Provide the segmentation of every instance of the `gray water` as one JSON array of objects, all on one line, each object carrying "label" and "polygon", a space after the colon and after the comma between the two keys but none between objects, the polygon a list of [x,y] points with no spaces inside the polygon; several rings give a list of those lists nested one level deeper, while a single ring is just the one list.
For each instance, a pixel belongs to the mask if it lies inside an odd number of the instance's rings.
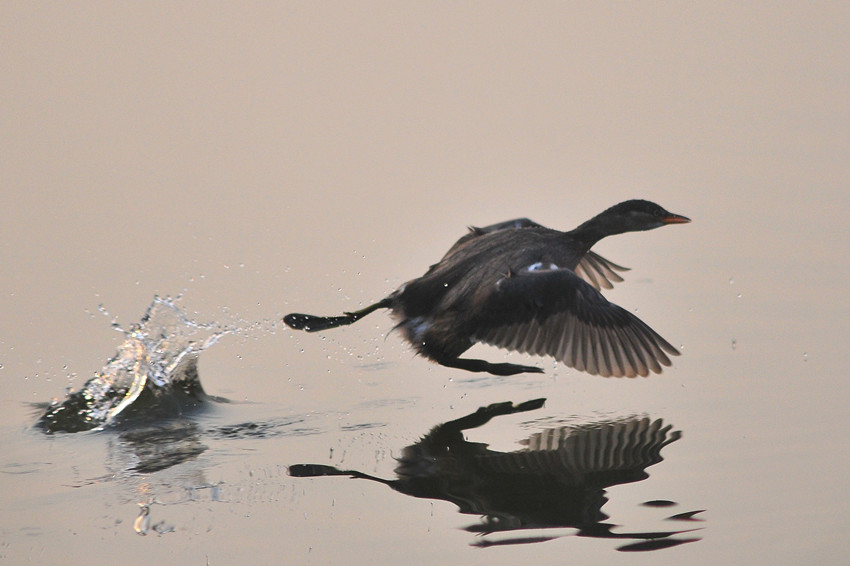
[{"label": "gray water", "polygon": [[[849,10],[841,4],[791,7],[722,5],[581,7],[549,4],[250,6],[40,6],[13,2],[2,5],[3,111],[0,332],[0,560],[10,563],[387,564],[466,563],[841,564],[848,554],[848,394],[844,359],[850,322],[847,262],[850,142]],[[622,199],[645,197],[694,220],[691,224],[609,238],[594,249],[632,271],[605,297],[638,315],[683,352],[661,375],[634,379],[600,379],[546,360],[477,345],[470,353],[492,361],[539,365],[546,373],[499,378],[444,368],[414,355],[381,312],[349,327],[318,334],[294,333],[279,321],[289,311],[336,314],[369,304],[426,270],[470,226],[522,217],[567,230]],[[221,337],[192,351],[190,378],[202,383],[203,401],[145,418],[147,410],[82,432],[46,434],[36,423],[50,401],[62,402],[108,368],[138,322],[156,297],[178,296],[179,324],[162,337],[166,342],[196,324]],[[605,431],[646,430],[652,424],[667,432],[632,434],[647,456],[609,459],[621,471],[601,479],[598,460],[571,460],[570,445],[601,455]],[[527,408],[457,432],[451,423],[491,406]],[[429,472],[452,490],[413,490],[414,472]],[[530,458],[546,469],[547,482],[512,469]],[[435,457],[446,446],[473,459]],[[482,455],[500,475],[482,473]]]}]

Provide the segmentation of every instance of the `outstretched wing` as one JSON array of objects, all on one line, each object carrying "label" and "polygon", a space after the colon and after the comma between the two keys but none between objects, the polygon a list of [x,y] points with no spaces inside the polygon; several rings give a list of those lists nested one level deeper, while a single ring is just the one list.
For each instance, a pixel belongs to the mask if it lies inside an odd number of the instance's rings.
[{"label": "outstretched wing", "polygon": [[575,273],[598,290],[605,289],[613,289],[613,283],[624,281],[617,271],[628,271],[629,268],[621,266],[610,261],[589,250],[583,257],[576,268]]},{"label": "outstretched wing", "polygon": [[479,322],[474,337],[475,341],[529,354],[551,356],[570,367],[595,375],[623,377],[647,376],[650,371],[660,374],[662,365],[671,365],[668,355],[680,355],[676,349],[637,317],[618,306],[609,302],[594,288],[570,270],[554,268],[511,273],[498,280],[483,301],[481,311],[489,314]]}]

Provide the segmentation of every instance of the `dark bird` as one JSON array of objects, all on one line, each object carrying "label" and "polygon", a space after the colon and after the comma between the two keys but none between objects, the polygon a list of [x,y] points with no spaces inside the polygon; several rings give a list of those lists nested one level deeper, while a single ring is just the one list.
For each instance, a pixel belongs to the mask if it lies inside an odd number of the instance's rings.
[{"label": "dark bird", "polygon": [[[405,495],[455,503],[460,513],[478,516],[482,520],[463,529],[477,534],[474,546],[483,547],[541,542],[565,536],[551,529],[575,528],[574,536],[611,539],[626,543],[616,549],[622,551],[651,550],[675,546],[699,540],[696,536],[681,536],[698,529],[634,531],[608,521],[609,516],[603,509],[609,500],[609,488],[645,480],[650,476],[646,469],[663,461],[661,449],[681,438],[681,432],[661,421],[635,417],[546,428],[520,441],[524,448],[509,452],[493,451],[487,444],[467,441],[465,432],[485,425],[495,417],[527,412],[540,408],[546,399],[537,399],[518,404],[507,402],[491,404],[463,417],[435,426],[417,442],[400,450],[394,479],[386,479],[355,470],[346,470],[323,464],[293,464],[288,467],[289,476],[300,478],[344,476],[381,483]],[[671,516],[667,520],[688,522],[694,528],[702,510],[691,510]]]},{"label": "dark bird", "polygon": [[568,366],[594,375],[624,377],[645,376],[671,364],[668,355],[679,355],[679,351],[637,317],[602,297],[601,288],[611,289],[614,282],[624,281],[616,272],[628,270],[589,250],[603,237],[633,231],[645,231],[666,225],[691,222],[689,218],[668,212],[656,204],[643,200],[629,200],[613,206],[568,233],[546,228],[524,217],[481,228],[473,227],[451,247],[444,257],[421,277],[408,282],[382,300],[363,309],[330,317],[293,313],[282,319],[291,328],[313,332],[350,324],[380,308],[390,308],[406,338],[420,354],[444,366],[502,375],[544,371],[538,367],[458,357],[477,342],[535,355],[549,355]]}]

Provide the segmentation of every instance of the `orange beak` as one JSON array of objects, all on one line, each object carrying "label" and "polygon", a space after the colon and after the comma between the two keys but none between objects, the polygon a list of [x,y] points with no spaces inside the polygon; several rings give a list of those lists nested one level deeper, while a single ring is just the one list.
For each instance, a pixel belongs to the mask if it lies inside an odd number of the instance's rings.
[{"label": "orange beak", "polygon": [[679,215],[672,213],[661,221],[665,224],[680,224],[692,222],[689,218]]}]

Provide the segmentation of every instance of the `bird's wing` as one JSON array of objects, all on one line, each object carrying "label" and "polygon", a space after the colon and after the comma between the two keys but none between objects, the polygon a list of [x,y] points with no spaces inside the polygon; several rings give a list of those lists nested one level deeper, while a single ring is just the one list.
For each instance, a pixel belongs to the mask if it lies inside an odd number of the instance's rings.
[{"label": "bird's wing", "polygon": [[681,438],[681,432],[674,430],[672,425],[664,425],[662,418],[651,422],[648,418],[631,417],[620,421],[599,421],[588,427],[567,426],[550,428],[534,434],[521,443],[526,444],[526,449],[508,453],[493,452],[478,457],[476,461],[481,469],[495,471],[505,474],[527,475],[531,473],[547,473],[554,474],[565,483],[569,482],[587,484],[596,481],[605,486],[640,479],[647,467],[659,463],[662,459],[660,452],[663,447]]},{"label": "bird's wing", "polygon": [[470,240],[485,234],[506,230],[510,230],[524,228],[542,228],[543,226],[534,222],[527,218],[518,218],[482,227],[468,226],[469,232],[457,240],[448,253],[450,253],[457,248]]},{"label": "bird's wing", "polygon": [[507,229],[512,229],[536,227],[539,228],[543,226],[527,218],[518,218],[482,227],[469,226],[470,232],[476,235],[479,235]]},{"label": "bird's wing", "polygon": [[587,252],[576,267],[575,272],[581,278],[589,283],[598,290],[605,289],[613,289],[613,283],[622,282],[623,278],[616,271],[628,271],[629,268],[621,266],[610,261],[593,252]]},{"label": "bird's wing", "polygon": [[554,268],[509,273],[502,277],[482,299],[481,312],[489,313],[479,323],[473,337],[475,341],[529,354],[551,356],[570,367],[595,375],[623,377],[647,376],[650,372],[661,373],[661,365],[670,366],[669,355],[680,354],[675,348],[638,318],[620,307],[609,302],[595,289],[570,270]]}]

